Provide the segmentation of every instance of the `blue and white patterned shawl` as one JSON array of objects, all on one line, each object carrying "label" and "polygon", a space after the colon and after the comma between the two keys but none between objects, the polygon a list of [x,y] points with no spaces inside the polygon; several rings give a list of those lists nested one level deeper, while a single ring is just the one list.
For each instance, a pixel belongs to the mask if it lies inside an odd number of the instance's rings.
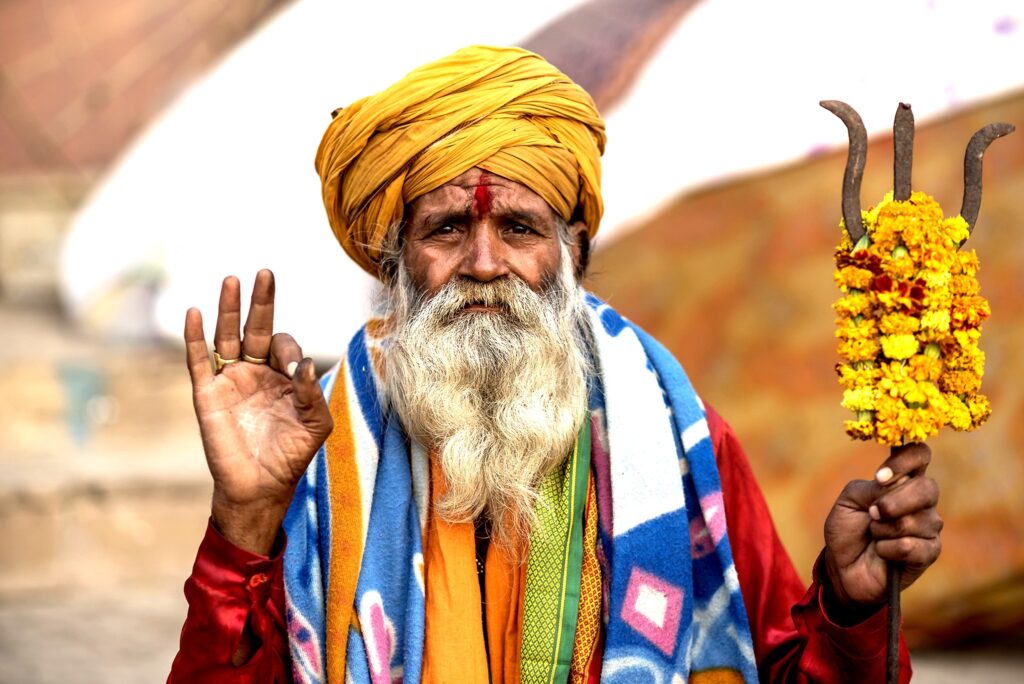
[{"label": "blue and white patterned shawl", "polygon": [[[607,622],[601,677],[604,682],[687,682],[691,674],[716,669],[724,681],[758,681],[749,628],[728,539],[720,482],[703,406],[677,361],[662,345],[592,295],[587,295],[598,372],[591,391],[592,457],[598,501],[600,541],[605,563]],[[424,592],[421,542],[426,516],[429,470],[423,449],[409,443],[398,421],[382,411],[373,359],[380,340],[371,336],[369,325],[354,336],[345,359],[322,380],[325,393],[347,392],[353,455],[360,491],[359,570],[344,662],[347,680],[373,683],[420,680],[424,637]],[[289,541],[285,554],[285,580],[292,666],[296,682],[326,682],[332,668],[326,659],[331,568],[331,464],[323,447],[300,483],[284,524]]]}]

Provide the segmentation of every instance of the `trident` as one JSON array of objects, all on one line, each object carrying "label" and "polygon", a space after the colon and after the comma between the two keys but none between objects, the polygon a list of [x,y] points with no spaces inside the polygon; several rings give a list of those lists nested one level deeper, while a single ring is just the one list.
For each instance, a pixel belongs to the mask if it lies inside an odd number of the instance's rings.
[{"label": "trident", "polygon": [[[840,118],[847,127],[849,135],[849,152],[843,180],[842,211],[846,231],[855,245],[866,233],[861,216],[860,189],[867,152],[867,134],[862,120],[858,113],[846,103],[835,100],[821,101],[820,105]],[[964,160],[964,191],[960,215],[968,223],[968,231],[972,233],[980,210],[982,189],[982,159],[985,151],[991,142],[1014,131],[1016,127],[1007,123],[992,123],[975,132],[967,147]],[[894,127],[894,200],[907,201],[910,197],[914,131],[914,119],[910,104],[900,103],[895,114]],[[898,647],[899,643],[901,566],[889,561],[887,577],[887,604],[888,608],[886,680],[888,684],[897,684],[899,677]]]}]

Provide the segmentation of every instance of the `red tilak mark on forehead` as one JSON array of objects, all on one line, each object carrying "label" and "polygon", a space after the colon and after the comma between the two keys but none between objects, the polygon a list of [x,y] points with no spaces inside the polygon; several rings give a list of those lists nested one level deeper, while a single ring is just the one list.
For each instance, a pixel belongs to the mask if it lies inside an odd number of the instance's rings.
[{"label": "red tilak mark on forehead", "polygon": [[489,215],[492,209],[492,195],[490,190],[490,186],[485,183],[488,179],[486,174],[481,174],[478,184],[474,192],[474,210],[478,217],[485,218]]}]

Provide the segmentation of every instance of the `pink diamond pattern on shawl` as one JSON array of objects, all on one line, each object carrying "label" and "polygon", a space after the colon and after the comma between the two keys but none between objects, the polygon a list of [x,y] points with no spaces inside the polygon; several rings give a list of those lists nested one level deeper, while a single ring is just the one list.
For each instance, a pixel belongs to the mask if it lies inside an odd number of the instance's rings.
[{"label": "pink diamond pattern on shawl", "polygon": [[671,657],[678,638],[678,631],[684,599],[683,589],[639,568],[633,568],[629,579],[620,618],[653,644],[667,656]]},{"label": "pink diamond pattern on shawl", "polygon": [[700,500],[702,516],[695,517],[690,523],[691,554],[693,559],[697,559],[707,555],[712,552],[725,534],[726,530],[726,523],[724,505],[721,492],[715,492],[704,497]]}]

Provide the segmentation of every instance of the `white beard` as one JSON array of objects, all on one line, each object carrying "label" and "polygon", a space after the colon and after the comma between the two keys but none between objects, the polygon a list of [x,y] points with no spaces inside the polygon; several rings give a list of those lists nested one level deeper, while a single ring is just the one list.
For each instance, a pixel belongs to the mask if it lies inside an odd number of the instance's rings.
[{"label": "white beard", "polygon": [[[586,411],[588,365],[585,304],[582,290],[576,286],[569,251],[563,245],[560,271],[539,295],[515,275],[487,283],[456,277],[429,299],[420,296],[401,265],[387,305],[394,318],[394,331],[384,348],[386,393],[409,435],[434,450],[446,480],[447,492],[437,503],[437,513],[448,522],[467,522],[486,515],[494,541],[512,546],[526,539],[532,522],[540,480],[568,457]],[[499,308],[497,312],[465,312],[465,306],[476,303]]]}]

